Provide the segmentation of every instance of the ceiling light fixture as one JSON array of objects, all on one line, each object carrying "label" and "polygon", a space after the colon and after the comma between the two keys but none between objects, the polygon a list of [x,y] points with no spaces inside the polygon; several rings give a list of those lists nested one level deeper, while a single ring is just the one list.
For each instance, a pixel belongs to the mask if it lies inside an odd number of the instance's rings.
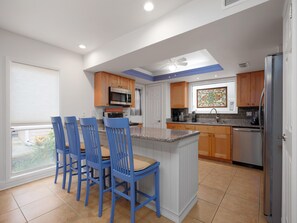
[{"label": "ceiling light fixture", "polygon": [[86,45],[82,44],[81,43],[78,47],[81,49],[86,49]]},{"label": "ceiling light fixture", "polygon": [[176,70],[176,66],[173,64],[172,64],[168,66],[168,68],[170,71],[171,72],[175,71]]},{"label": "ceiling light fixture", "polygon": [[152,11],[154,9],[154,5],[151,1],[147,1],[144,5],[144,10],[148,12]]}]

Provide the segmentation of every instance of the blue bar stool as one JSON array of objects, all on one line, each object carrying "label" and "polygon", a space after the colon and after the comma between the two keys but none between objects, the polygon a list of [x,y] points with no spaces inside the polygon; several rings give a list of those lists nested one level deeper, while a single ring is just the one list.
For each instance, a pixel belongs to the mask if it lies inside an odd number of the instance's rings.
[{"label": "blue bar stool", "polygon": [[[111,161],[112,203],[110,223],[114,221],[115,205],[116,200],[121,196],[130,201],[131,207],[131,222],[135,223],[135,212],[145,205],[152,201],[155,201],[156,207],[156,215],[160,218],[160,209],[159,186],[159,167],[160,163],[152,159],[146,157],[133,155],[129,123],[128,118],[104,118],[110,151],[111,157]],[[151,196],[136,189],[136,185],[137,181],[153,173],[155,177],[155,195]],[[130,195],[124,193],[117,189],[115,178],[125,181],[130,184]],[[137,206],[136,205],[136,195],[137,193],[148,198]]]},{"label": "blue bar stool", "polygon": [[86,167],[82,165],[82,161],[86,159],[84,144],[80,142],[79,134],[78,129],[76,117],[72,116],[70,117],[66,117],[64,118],[66,127],[69,145],[69,154],[70,164],[69,162],[70,167],[69,172],[68,193],[70,193],[71,186],[72,182],[72,176],[77,174],[78,178],[76,200],[79,201],[80,199],[81,189],[81,185],[82,181],[86,181],[86,178],[82,178],[82,175],[86,173],[81,170]]},{"label": "blue bar stool", "polygon": [[[95,118],[81,118],[80,121],[81,126],[86,150],[86,163],[87,183],[86,192],[85,207],[88,203],[90,186],[97,184],[99,185],[99,201],[98,216],[101,217],[103,210],[103,196],[105,192],[111,192],[111,187],[105,189],[105,181],[106,177],[111,175],[105,175],[105,169],[110,169],[110,156],[109,149],[101,146],[100,141],[97,122]],[[99,178],[95,178],[90,172],[90,169],[97,170],[99,174]]]},{"label": "blue bar stool", "polygon": [[[67,163],[67,157],[69,154],[69,149],[67,146],[66,148],[64,131],[61,118],[62,117],[58,116],[56,117],[51,117],[51,121],[53,126],[55,138],[56,161],[56,170],[54,183],[57,183],[58,173],[59,173],[59,169],[63,168],[63,174],[62,189],[65,189],[66,181],[66,174],[70,171],[66,168],[70,165],[68,164]],[[61,159],[62,156],[62,161]]]}]

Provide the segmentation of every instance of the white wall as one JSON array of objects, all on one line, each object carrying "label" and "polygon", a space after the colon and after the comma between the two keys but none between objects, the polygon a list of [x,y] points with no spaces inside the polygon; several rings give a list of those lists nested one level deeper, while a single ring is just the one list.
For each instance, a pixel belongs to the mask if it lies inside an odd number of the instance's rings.
[{"label": "white wall", "polygon": [[0,115],[0,188],[5,186],[6,181],[7,183],[5,154],[6,148],[5,135],[9,128],[9,113],[5,104],[7,90],[9,93],[9,85],[8,87],[5,82],[6,68],[6,58],[41,66],[56,68],[60,70],[60,112],[61,116],[73,115],[80,116],[89,116],[94,114],[93,97],[93,74],[89,73],[85,74],[83,71],[83,61],[81,55],[31,39],[0,29],[0,95],[1,114]]}]

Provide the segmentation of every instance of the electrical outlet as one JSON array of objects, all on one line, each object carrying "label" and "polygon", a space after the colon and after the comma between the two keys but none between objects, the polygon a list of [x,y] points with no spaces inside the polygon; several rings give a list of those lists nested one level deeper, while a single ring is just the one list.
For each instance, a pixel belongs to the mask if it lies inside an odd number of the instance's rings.
[{"label": "electrical outlet", "polygon": [[252,112],[246,112],[246,116],[248,117],[252,117]]}]

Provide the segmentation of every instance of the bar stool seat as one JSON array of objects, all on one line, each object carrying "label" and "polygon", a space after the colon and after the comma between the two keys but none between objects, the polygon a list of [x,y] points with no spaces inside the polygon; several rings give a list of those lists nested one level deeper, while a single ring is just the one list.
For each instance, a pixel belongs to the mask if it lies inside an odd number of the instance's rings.
[{"label": "bar stool seat", "polygon": [[[85,146],[83,142],[80,143],[80,148],[82,151],[82,153],[84,149],[85,151]],[[65,147],[66,145],[66,149],[69,149],[69,143],[66,143]]]},{"label": "bar stool seat", "polygon": [[101,151],[103,160],[104,159],[110,159],[110,150],[106,147],[101,145]]},{"label": "bar stool seat", "polygon": [[138,155],[134,155],[133,157],[134,165],[134,170],[135,172],[144,170],[149,167],[155,164],[157,161],[153,159],[146,157]]}]

